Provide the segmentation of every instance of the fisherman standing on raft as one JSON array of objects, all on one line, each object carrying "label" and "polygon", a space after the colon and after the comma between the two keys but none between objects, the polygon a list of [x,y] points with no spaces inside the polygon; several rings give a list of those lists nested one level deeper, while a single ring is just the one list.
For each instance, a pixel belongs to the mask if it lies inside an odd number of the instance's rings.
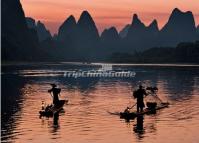
[{"label": "fisherman standing on raft", "polygon": [[143,108],[145,107],[144,100],[144,95],[147,96],[146,90],[144,89],[143,89],[142,85],[140,85],[138,90],[134,91],[133,94],[134,98],[137,98],[137,112],[141,112],[139,111],[143,112]]},{"label": "fisherman standing on raft", "polygon": [[53,104],[56,105],[59,103],[59,97],[61,90],[60,88],[56,88],[57,85],[55,84],[51,84],[52,88],[49,90],[48,91],[50,94],[52,91],[53,95]]}]

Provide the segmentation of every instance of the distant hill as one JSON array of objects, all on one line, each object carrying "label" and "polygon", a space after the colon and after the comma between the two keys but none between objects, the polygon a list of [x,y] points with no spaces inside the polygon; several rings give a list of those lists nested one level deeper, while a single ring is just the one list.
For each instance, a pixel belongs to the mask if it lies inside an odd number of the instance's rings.
[{"label": "distant hill", "polygon": [[75,37],[75,32],[76,28],[77,24],[76,26],[76,21],[74,17],[74,15],[73,17],[72,15],[68,17],[59,28],[58,32],[57,39],[58,40],[62,42],[69,41],[75,38],[74,35]]},{"label": "distant hill", "polygon": [[135,50],[140,51],[144,50],[150,47],[156,46],[157,42],[157,40],[159,32],[157,21],[155,20],[148,26],[145,25],[139,18],[137,14],[134,14],[132,22],[130,26],[127,34],[125,38],[123,38],[122,45],[123,49],[130,52],[131,53],[133,53]]},{"label": "distant hill", "polygon": [[[83,11],[80,16],[80,18],[76,20],[71,14],[60,26],[57,34],[52,37],[49,31],[41,21],[36,22],[33,18],[25,18],[23,10],[19,0],[2,0],[2,59],[5,61],[49,61],[105,61],[114,55],[122,56],[122,52],[128,60],[130,54],[135,56],[140,62],[140,58],[134,54],[142,53],[141,57],[146,57],[141,60],[147,62],[151,60],[147,57],[148,53],[155,62],[156,55],[160,54],[160,56],[156,58],[157,61],[166,60],[171,61],[168,57],[168,52],[173,50],[164,47],[177,47],[176,49],[179,49],[179,54],[182,50],[184,55],[186,53],[183,48],[178,48],[178,43],[190,43],[199,40],[199,27],[195,27],[195,23],[193,15],[191,11],[183,12],[176,8],[172,12],[167,22],[162,29],[159,29],[157,20],[153,20],[150,25],[145,25],[139,18],[138,14],[134,14],[131,24],[126,25],[118,34],[118,32],[115,27],[111,27],[104,30],[100,36],[94,20],[88,11]],[[191,54],[188,47],[194,47],[188,44],[187,50],[187,54]],[[178,54],[173,54],[176,58],[172,57],[171,59],[177,60]],[[193,56],[197,56],[197,53],[192,55]],[[155,47],[161,47],[159,48],[153,48]],[[191,58],[193,57],[187,56]]]},{"label": "distant hill", "polygon": [[198,25],[196,30],[197,32],[197,39],[199,39],[199,25]]},{"label": "distant hill", "polygon": [[191,42],[195,41],[199,39],[197,35],[197,30],[195,26],[195,23],[192,12],[183,12],[176,8],[172,12],[170,17],[168,21],[162,29],[159,29],[157,20],[154,20],[147,26],[140,20],[137,14],[133,15],[132,23],[127,25],[117,34],[117,30],[113,28],[105,29],[99,38],[98,31],[94,22],[90,14],[86,11],[82,12],[80,19],[76,22],[75,17],[71,16],[60,26],[58,36],[58,41],[63,43],[62,45],[60,42],[59,46],[64,47],[70,53],[69,57],[74,57],[71,59],[77,59],[77,57],[83,59],[89,59],[93,60],[98,59],[103,59],[112,53],[121,52],[127,52],[132,54],[136,51],[142,51],[154,47],[176,46],[179,42]]},{"label": "distant hill", "polygon": [[91,16],[87,11],[83,11],[78,21],[76,22],[75,18],[72,15],[68,17],[60,27],[59,30],[56,41],[57,41],[59,47],[61,47],[65,49],[66,56],[68,59],[75,60],[87,60],[94,59],[96,58],[95,54],[96,54],[97,47],[99,47],[99,43],[100,39],[99,35],[98,30]]},{"label": "distant hill", "polygon": [[175,48],[173,47],[159,47],[151,48],[142,52],[135,52],[134,54],[124,53],[115,53],[110,57],[109,62],[134,63],[194,63],[199,64],[199,41],[198,41],[194,43],[182,43],[178,44]]},{"label": "distant hill", "polygon": [[98,53],[100,56],[102,60],[103,58],[108,56],[113,53],[113,52],[117,50],[117,51],[120,50],[116,48],[118,48],[121,41],[121,37],[120,37],[118,32],[117,31],[115,27],[110,27],[112,28],[105,29],[102,33],[100,39],[100,47],[98,51]]},{"label": "distant hill", "polygon": [[127,36],[130,26],[130,24],[128,24],[119,32],[119,35],[121,38],[125,38]]},{"label": "distant hill", "polygon": [[194,18],[192,12],[188,11],[187,12],[183,12],[176,8],[175,8],[172,13],[168,21],[164,27],[161,30],[158,36],[159,41],[159,45],[164,46],[174,46],[180,42],[192,42],[196,40],[196,30]]},{"label": "distant hill", "polygon": [[25,16],[21,4],[19,0],[2,0],[2,38],[2,44],[1,48],[2,52],[2,61],[36,61],[37,59],[36,54],[38,57],[42,56],[40,51],[38,47],[38,39],[36,34],[35,31],[31,30],[27,27]]},{"label": "distant hill", "polygon": [[10,0],[3,0],[2,3],[2,34],[1,32],[2,36],[2,60],[14,60],[16,59],[21,60],[29,59],[33,58],[28,56],[30,56],[29,50],[27,50],[27,47],[29,47],[33,50],[34,46],[36,43],[29,44],[30,41],[31,43],[31,38],[29,35],[29,31],[26,25],[25,19],[24,12],[20,3],[19,0],[14,0],[16,1]]},{"label": "distant hill", "polygon": [[29,29],[34,29],[36,31],[39,41],[41,42],[49,38],[53,38],[52,37],[50,33],[49,30],[47,30],[44,24],[40,21],[39,21],[36,23],[34,19],[29,17],[26,17],[26,22]]}]

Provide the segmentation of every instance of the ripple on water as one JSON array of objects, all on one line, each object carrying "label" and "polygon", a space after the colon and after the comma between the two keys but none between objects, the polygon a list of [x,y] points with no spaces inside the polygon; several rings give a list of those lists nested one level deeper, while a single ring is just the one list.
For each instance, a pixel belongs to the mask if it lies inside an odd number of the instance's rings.
[{"label": "ripple on water", "polygon": [[[20,77],[18,80],[22,83],[13,83],[13,85],[8,85],[12,91],[14,84],[21,91],[16,93],[17,98],[16,100],[17,106],[10,108],[13,112],[5,123],[1,133],[2,133],[2,142],[17,142],[21,143],[26,142],[63,142],[78,143],[82,142],[91,143],[114,143],[147,142],[151,143],[156,142],[167,143],[165,142],[179,143],[183,143],[199,141],[198,135],[199,125],[199,98],[198,94],[199,90],[197,70],[190,69],[192,74],[188,74],[178,68],[173,68],[166,71],[159,68],[133,67],[128,69],[138,73],[134,79],[106,79],[106,78],[95,80],[76,79],[74,80],[63,78],[56,74],[60,74],[65,69],[61,68],[56,70],[46,71],[42,67],[38,70],[25,69],[19,73]],[[138,124],[139,121],[137,119],[127,122],[115,115],[111,115],[106,111],[117,112],[123,111],[128,106],[132,105],[136,102],[132,97],[132,91],[139,82],[141,80],[145,81],[146,85],[151,84],[157,85],[159,89],[159,94],[162,99],[171,103],[170,107],[159,111],[154,115],[145,115],[143,121],[143,125]],[[60,114],[58,122],[55,124],[54,118],[39,118],[39,111],[41,107],[41,100],[47,103],[51,103],[51,98],[46,91],[50,88],[48,84],[53,82],[58,83],[62,88],[61,98],[65,100],[66,96],[69,100],[69,104],[64,107],[64,112]],[[7,110],[2,117],[6,117],[10,114]],[[12,77],[7,77],[7,80],[11,80]],[[55,76],[49,76],[52,72]],[[1,76],[8,76],[6,73]],[[145,76],[141,77],[138,75],[145,75]]]}]

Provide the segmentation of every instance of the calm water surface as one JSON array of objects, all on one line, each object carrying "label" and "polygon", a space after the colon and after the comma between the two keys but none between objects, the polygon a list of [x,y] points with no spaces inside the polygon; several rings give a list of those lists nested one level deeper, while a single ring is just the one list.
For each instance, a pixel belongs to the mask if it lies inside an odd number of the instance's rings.
[{"label": "calm water surface", "polygon": [[[15,66],[11,65],[4,65],[2,68],[2,89],[1,104],[2,108],[1,115],[1,138],[2,142],[30,143],[46,142],[44,143],[62,143],[66,142],[71,143],[135,143],[139,142],[156,143],[199,143],[199,67],[187,66],[166,66],[158,65],[154,66],[124,65],[114,65],[113,70],[129,70],[137,73],[134,78],[69,78],[63,77],[64,71],[83,70],[98,70],[100,66],[96,65],[90,65],[68,64],[35,64],[19,65]],[[128,106],[132,105],[136,102],[132,97],[132,90],[135,90],[141,80],[145,86],[150,85],[157,86],[159,89],[158,94],[161,99],[171,103],[170,107],[159,111],[153,115],[146,115],[141,119],[135,119],[128,122],[119,118],[119,116],[110,114],[109,112],[118,112],[122,111]],[[64,111],[61,112],[58,120],[51,118],[40,118],[38,113],[41,108],[41,102],[44,101],[49,104],[51,103],[51,97],[47,91],[50,87],[49,83],[56,83],[62,88],[61,99],[69,99],[69,103],[64,106]]]}]

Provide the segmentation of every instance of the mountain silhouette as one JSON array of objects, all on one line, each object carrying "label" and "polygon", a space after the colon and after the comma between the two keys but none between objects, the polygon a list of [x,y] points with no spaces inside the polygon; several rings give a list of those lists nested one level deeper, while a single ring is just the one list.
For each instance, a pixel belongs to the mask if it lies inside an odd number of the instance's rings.
[{"label": "mountain silhouette", "polygon": [[124,46],[127,51],[132,51],[136,50],[140,51],[156,46],[176,46],[178,43],[183,42],[192,42],[198,39],[196,35],[196,30],[194,18],[192,12],[188,11],[187,12],[183,12],[176,8],[172,11],[168,21],[159,32],[157,20],[154,20],[147,28],[144,24],[139,18],[137,14],[134,14],[132,22],[133,23],[129,26],[127,35],[122,42],[123,48]]},{"label": "mountain silhouette", "polygon": [[115,27],[110,27],[112,28],[106,29],[104,30],[101,35],[101,40],[104,41],[111,42],[111,41],[115,42],[116,41],[120,39],[118,38],[120,38],[118,33]]},{"label": "mountain silhouette", "polygon": [[123,48],[124,46],[126,50],[125,52],[129,51],[127,52],[133,53],[135,50],[140,51],[146,49],[148,48],[146,47],[153,47],[154,43],[155,36],[159,33],[157,33],[158,31],[157,23],[158,22],[154,21],[147,27],[139,18],[137,14],[134,14],[133,17],[132,23],[129,28],[127,35],[123,40],[122,42]]},{"label": "mountain silhouette", "polygon": [[199,39],[199,24],[196,29],[197,34],[197,38],[195,39]]},{"label": "mountain silhouette", "polygon": [[180,43],[175,47],[157,47],[151,48],[141,52],[133,53],[135,54],[123,53],[116,53],[112,55],[109,62],[131,63],[193,63],[198,64],[199,62],[199,41],[195,41],[197,42],[187,42]]},{"label": "mountain silhouette", "polygon": [[38,42],[34,39],[37,39],[36,34],[34,31],[30,30],[27,26],[24,12],[22,8],[22,6],[19,0],[14,0],[16,1],[10,0],[3,0],[2,3],[2,38],[2,60],[9,61],[16,60],[14,61],[19,61],[32,60],[36,58],[35,55],[37,55],[39,49],[37,48],[38,46]]},{"label": "mountain silhouette", "polygon": [[110,27],[112,28],[105,29],[102,33],[100,38],[101,38],[100,52],[99,50],[98,54],[101,53],[101,57],[110,55],[115,51],[119,51],[119,48],[118,50],[121,41],[120,41],[121,39],[115,27]]},{"label": "mountain silhouette", "polygon": [[80,31],[80,32],[84,33],[82,34],[89,33],[85,35],[86,37],[88,34],[89,39],[91,37],[98,38],[99,36],[99,34],[96,26],[94,21],[93,20],[91,16],[88,12],[89,11],[83,11],[81,15],[79,21],[78,19],[77,25]]},{"label": "mountain silhouette", "polygon": [[151,24],[147,27],[148,32],[153,35],[157,36],[157,35],[159,31],[157,20],[153,20]]},{"label": "mountain silhouette", "polygon": [[36,31],[36,23],[35,19],[34,19],[30,17],[26,17],[26,22],[29,29],[35,29]]},{"label": "mountain silhouette", "polygon": [[99,45],[99,34],[96,26],[94,21],[91,16],[87,11],[83,11],[78,21],[77,22],[77,27],[75,33],[75,46],[76,54],[80,59],[84,59],[86,60],[91,59],[95,59],[96,58],[95,53],[96,55],[96,50],[98,49]]},{"label": "mountain silhouette", "polygon": [[74,34],[76,27],[76,21],[73,15],[72,15],[70,16],[69,16],[59,28],[58,33],[58,40],[60,41],[64,41],[68,39],[71,39]]},{"label": "mountain silhouette", "polygon": [[[176,8],[172,12],[167,23],[159,31],[157,20],[154,20],[147,26],[140,20],[137,14],[133,15],[132,23],[127,25],[118,33],[115,27],[112,27],[104,30],[100,36],[94,20],[88,11],[83,11],[77,21],[75,19],[72,15],[67,18],[59,28],[58,34],[52,38],[49,31],[46,28],[44,24],[39,21],[37,22],[32,18],[26,18],[19,0],[4,0],[2,3],[2,59],[7,61],[11,60],[26,61],[26,60],[37,61],[43,59],[48,61],[52,60],[59,61],[98,61],[102,60],[104,61],[114,53],[124,53],[124,55],[132,55],[138,51],[141,52],[149,49],[146,53],[151,53],[155,48],[152,47],[158,47],[158,52],[161,51],[161,54],[168,50],[161,50],[159,47],[176,47],[179,42],[190,42],[199,40],[199,27],[195,28],[195,23],[193,15],[191,11],[183,12]],[[179,47],[178,52],[183,51],[183,55],[187,51],[183,49],[184,44]],[[197,51],[198,46],[195,46],[194,51]],[[186,44],[186,49],[190,44]],[[186,56],[191,58],[191,55]],[[180,59],[183,57],[181,54]],[[148,54],[144,54],[145,57]]]},{"label": "mountain silhouette", "polygon": [[57,50],[59,46],[60,48],[58,49],[62,49],[62,56],[72,60],[87,60],[93,58],[95,58],[95,54],[97,50],[97,47],[99,47],[99,41],[100,43],[99,34],[97,28],[94,21],[91,16],[87,11],[83,11],[80,17],[76,23],[74,16],[70,16],[63,22],[59,28],[58,34],[55,40],[55,37],[54,40],[56,44]]},{"label": "mountain silhouette", "polygon": [[172,12],[171,16],[170,16],[168,21],[164,27],[161,30],[159,34],[160,45],[168,46],[172,46],[177,44],[180,42],[186,42],[195,41],[196,35],[196,31],[194,18],[192,12],[189,11],[185,12],[180,11],[178,8],[175,8]]},{"label": "mountain silhouette", "polygon": [[38,43],[37,46],[38,48],[39,44],[39,38],[36,28],[35,20],[34,19],[30,17],[26,17],[26,20],[27,26],[30,32],[28,33],[30,33],[29,36],[31,37],[31,41],[34,41],[34,43]]},{"label": "mountain silhouette", "polygon": [[52,37],[50,33],[49,30],[47,30],[44,24],[40,21],[39,20],[36,24],[36,22],[33,18],[29,17],[26,17],[26,22],[29,29],[34,29],[36,31],[39,41],[41,42],[49,38],[53,38]]},{"label": "mountain silhouette", "polygon": [[43,41],[49,38],[53,38],[52,37],[50,33],[49,30],[47,30],[44,24],[40,21],[38,21],[37,24],[37,30],[38,36],[40,41]]},{"label": "mountain silhouette", "polygon": [[140,19],[139,19],[137,14],[134,14],[133,18],[132,23],[128,31],[127,36],[129,38],[138,38],[143,36],[144,35],[143,31],[144,33],[146,29],[146,26],[143,24],[145,23],[142,23]]},{"label": "mountain silhouette", "polygon": [[119,32],[119,36],[122,38],[125,38],[126,37],[130,27],[130,24],[128,24]]},{"label": "mountain silhouette", "polygon": [[77,24],[74,16],[72,15],[70,15],[61,25],[59,28],[57,36],[54,36],[53,38],[55,42],[55,46],[57,50],[58,51],[59,51],[58,57],[59,55],[59,59],[70,60],[75,60],[77,57],[78,52],[77,51],[78,36],[77,29]]},{"label": "mountain silhouette", "polygon": [[157,42],[159,31],[157,20],[153,20],[146,29],[145,33],[145,37],[142,38],[145,38],[140,40],[143,40],[145,44],[143,44],[143,49],[149,49],[146,47],[153,47],[157,46]]}]

